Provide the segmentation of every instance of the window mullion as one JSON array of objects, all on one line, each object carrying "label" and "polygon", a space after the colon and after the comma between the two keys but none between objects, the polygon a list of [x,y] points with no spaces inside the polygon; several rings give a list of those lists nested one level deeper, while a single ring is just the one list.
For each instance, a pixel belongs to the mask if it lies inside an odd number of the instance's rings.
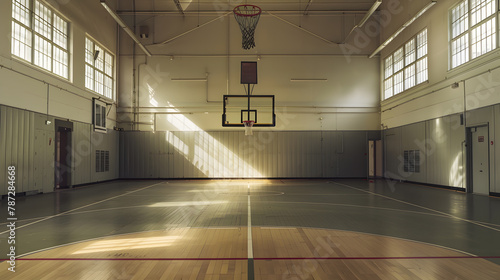
[{"label": "window mullion", "polygon": [[467,0],[468,2],[468,8],[466,12],[467,12],[468,16],[468,28],[466,34],[466,35],[468,38],[468,45],[467,43],[468,51],[468,58],[470,58],[466,61],[470,61],[470,60],[472,57],[472,42],[470,34],[472,26],[470,25],[472,25],[471,21],[472,21],[471,17],[472,1],[473,0]]},{"label": "window mullion", "polygon": [[50,60],[51,70],[54,74],[54,65],[55,55],[54,40],[55,36],[54,31],[55,27],[54,26],[54,12],[52,12],[51,15],[51,23],[50,21],[51,29],[51,36],[52,40],[49,40],[50,44],[52,45],[51,50],[52,54],[52,58]]},{"label": "window mullion", "polygon": [[34,64],[35,58],[35,43],[36,45],[35,36],[36,36],[35,33],[37,33],[33,30],[35,30],[34,26],[35,22],[35,0],[34,0],[30,2],[30,26],[32,41],[32,45],[31,52],[32,52],[31,56],[31,60],[30,62]]}]

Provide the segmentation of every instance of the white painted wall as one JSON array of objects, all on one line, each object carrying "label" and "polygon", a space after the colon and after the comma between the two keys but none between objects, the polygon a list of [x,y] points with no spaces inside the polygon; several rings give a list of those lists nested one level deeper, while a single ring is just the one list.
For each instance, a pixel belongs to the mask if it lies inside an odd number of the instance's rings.
[{"label": "white painted wall", "polygon": [[[87,33],[93,37],[111,51],[117,54],[117,25],[100,4],[99,1],[45,1],[70,22],[70,49],[71,71],[69,80],[63,79],[49,73],[44,70],[24,61],[11,57],[11,41],[12,1],[0,1],[0,33],[3,37],[0,41],[0,82],[2,86],[0,90],[0,104],[28,110],[44,114],[48,114],[54,117],[88,123],[92,123],[92,97],[99,97],[85,89],[84,65],[85,37]],[[114,105],[108,117],[108,128],[112,128],[115,124],[116,114],[116,109]],[[49,84],[49,94],[47,94],[47,84]],[[49,104],[49,109],[47,113],[47,100]],[[115,1],[107,1],[111,4]]]},{"label": "white painted wall", "polygon": [[336,131],[290,131],[258,132],[251,136],[245,136],[243,131],[221,131],[209,132],[201,131],[149,132],[125,131],[120,133],[120,174],[122,178],[330,178],[334,177],[341,178],[352,177],[367,178],[367,155],[368,139],[376,139],[380,137],[380,131],[365,132],[361,131],[340,132]]},{"label": "white painted wall", "polygon": [[[54,119],[72,120],[74,124],[73,149],[73,185],[109,180],[118,178],[118,133],[111,131],[107,134],[97,134],[92,131],[92,97],[100,97],[85,89],[84,65],[85,39],[87,33],[115,54],[117,53],[117,25],[100,4],[99,1],[67,1],[51,0],[46,2],[70,21],[70,49],[71,71],[69,80],[59,78],[29,63],[12,57],[11,52],[11,41],[12,1],[2,0],[0,6],[0,106],[0,123],[1,135],[0,148],[4,165],[0,174],[1,182],[6,182],[6,165],[14,165],[18,170],[18,192],[49,192],[54,190],[54,142],[55,136]],[[110,172],[95,173],[95,149],[105,149],[111,152]],[[107,126],[111,130],[116,123],[116,106],[113,105],[109,112]],[[5,194],[7,189],[5,184],[0,183],[0,194]],[[52,124],[46,125],[45,120],[50,120]],[[111,4],[115,1],[106,1]]]},{"label": "white painted wall", "polygon": [[[491,137],[495,138],[500,129],[496,121],[500,99],[500,51],[497,49],[481,57],[453,69],[449,68],[449,54],[448,31],[449,10],[459,1],[449,0],[439,1],[419,19],[414,22],[381,52],[381,61],[424,28],[428,29],[428,43],[429,81],[414,88],[381,102],[381,123],[386,129],[386,171],[392,173],[389,177],[413,181],[459,187],[464,184],[466,158],[464,145],[466,128],[488,123]],[[388,24],[382,30],[381,41],[383,41],[420,10],[430,1],[393,0],[384,2],[382,8],[386,10],[391,2],[394,11]],[[426,168],[421,174],[406,174],[398,170],[403,150],[416,143],[426,143],[420,148],[425,152]],[[500,167],[497,162],[499,150],[493,142],[490,146],[490,180],[491,192],[500,192],[500,184],[496,175]],[[443,134],[436,134],[438,123],[445,121],[447,128]],[[465,125],[457,125],[460,117],[465,112]],[[452,83],[459,83],[459,88],[451,88]],[[453,123],[446,123],[449,119]],[[423,131],[422,125],[426,125]]]},{"label": "white painted wall", "polygon": [[[150,37],[142,41],[154,55],[147,59],[138,47],[134,58],[132,49],[133,43],[121,33],[119,116],[123,128],[132,130],[157,131],[190,131],[242,130],[242,128],[223,128],[221,124],[222,114],[222,95],[227,94],[246,94],[240,82],[240,61],[258,61],[259,84],[255,86],[253,94],[271,94],[276,96],[277,124],[275,128],[260,128],[263,130],[376,130],[380,128],[379,99],[379,60],[366,58],[369,51],[378,45],[378,37],[362,46],[330,44],[270,15],[263,15],[258,24],[255,37],[256,48],[246,51],[241,48],[241,32],[232,13],[197,29],[198,17],[194,14],[182,16],[169,14],[162,16],[136,17],[137,25],[147,25],[151,31]],[[300,18],[296,15],[281,15],[279,16],[333,42],[342,42],[361,15],[312,15]],[[172,123],[173,117],[164,114],[169,106],[175,106],[182,122],[187,121],[189,125]],[[186,82],[172,81],[171,78],[207,78],[208,82]],[[219,14],[203,15],[199,19],[201,24],[217,18]],[[291,82],[290,79],[328,79],[323,82]],[[157,44],[190,30],[194,30],[166,44]],[[348,42],[357,42],[359,35],[349,36]],[[133,24],[131,16],[122,15],[129,24]]]},{"label": "white painted wall", "polygon": [[[500,74],[500,51],[497,50],[453,69],[449,69],[449,58],[448,27],[449,9],[459,1],[448,0],[438,1],[438,2],[404,31],[381,52],[381,61],[424,28],[428,29],[428,59],[429,81],[381,102],[381,122],[388,127],[394,127],[436,118],[464,111],[464,93],[466,102],[466,110],[472,110],[500,103]],[[382,31],[382,41],[389,37],[393,32],[431,1],[414,1],[406,0],[400,2],[395,10],[399,12],[392,15],[390,23]],[[459,82],[461,87],[454,89],[450,88],[452,83]],[[392,0],[383,3],[396,3],[396,0]]]}]

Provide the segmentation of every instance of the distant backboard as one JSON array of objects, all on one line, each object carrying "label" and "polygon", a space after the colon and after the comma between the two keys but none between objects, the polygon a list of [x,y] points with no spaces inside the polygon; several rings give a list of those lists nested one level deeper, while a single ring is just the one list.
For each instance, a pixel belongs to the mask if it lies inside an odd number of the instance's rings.
[{"label": "distant backboard", "polygon": [[244,127],[243,121],[252,120],[255,122],[253,127],[273,127],[276,125],[275,104],[274,95],[223,95],[223,106],[222,125],[225,127]]}]

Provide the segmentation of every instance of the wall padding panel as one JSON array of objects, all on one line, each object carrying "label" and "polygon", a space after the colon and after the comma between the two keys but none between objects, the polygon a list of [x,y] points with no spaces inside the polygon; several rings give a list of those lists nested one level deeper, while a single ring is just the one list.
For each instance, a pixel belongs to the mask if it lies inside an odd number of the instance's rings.
[{"label": "wall padding panel", "polygon": [[[166,132],[121,132],[120,141],[120,177],[125,178],[309,178],[332,177],[366,177],[367,160],[366,156],[368,136],[377,140],[380,136],[379,132],[369,132],[351,131],[347,132],[329,131],[290,131],[284,132],[266,131],[256,131],[250,138],[240,131],[222,131],[206,132],[202,131],[176,132]],[[336,143],[343,140],[343,144]]]},{"label": "wall padding panel", "polygon": [[[460,115],[453,115],[400,127],[388,129],[384,131],[385,148],[384,151],[385,157],[385,177],[394,179],[403,180],[462,188],[464,184],[465,165],[464,126],[460,124]],[[404,171],[404,150],[420,150],[420,172],[412,173]]]},{"label": "wall padding panel", "polygon": [[[7,194],[7,167],[12,165],[16,167],[16,193],[28,193],[49,192],[54,191],[55,142],[54,117],[5,106],[0,106],[0,195]],[[73,121],[72,144],[73,155],[72,178],[72,184],[77,185],[115,179],[119,177],[119,136],[118,132],[112,130],[105,134],[93,132],[92,125]],[[105,150],[110,151],[110,167],[108,172],[95,172],[95,150]],[[52,121],[50,125],[45,124],[46,120]]]},{"label": "wall padding panel", "polygon": [[35,182],[34,157],[35,143],[34,139],[35,113],[20,110],[3,106],[0,106],[0,150],[1,154],[0,159],[0,194],[7,194],[7,170],[8,166],[15,166],[16,192],[36,191]]}]

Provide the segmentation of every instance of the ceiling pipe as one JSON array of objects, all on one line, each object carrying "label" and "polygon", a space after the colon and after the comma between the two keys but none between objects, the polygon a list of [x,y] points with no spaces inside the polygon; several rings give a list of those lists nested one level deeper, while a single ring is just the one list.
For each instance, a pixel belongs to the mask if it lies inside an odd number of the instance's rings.
[{"label": "ceiling pipe", "polygon": [[368,11],[360,22],[357,26],[358,27],[362,27],[373,14],[376,10],[382,3],[382,0],[377,0]]},{"label": "ceiling pipe", "polygon": [[147,56],[152,56],[151,52],[141,43],[135,34],[126,24],[120,17],[118,14],[117,14],[107,5],[106,0],[100,0],[101,4],[122,28],[132,39],[134,41],[135,41]]},{"label": "ceiling pipe", "polygon": [[382,44],[368,57],[372,58],[388,45],[391,42],[405,29],[421,16],[429,9],[438,2],[436,1],[432,1],[428,4],[414,16],[411,19],[406,22],[393,34]]}]

